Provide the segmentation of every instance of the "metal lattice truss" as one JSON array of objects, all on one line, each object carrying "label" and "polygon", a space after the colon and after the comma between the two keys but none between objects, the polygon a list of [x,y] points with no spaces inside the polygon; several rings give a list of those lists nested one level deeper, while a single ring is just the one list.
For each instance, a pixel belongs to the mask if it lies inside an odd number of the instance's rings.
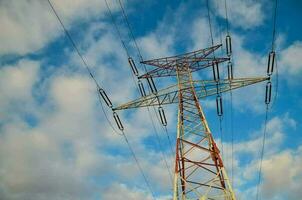
[{"label": "metal lattice truss", "polygon": [[[218,81],[219,83],[213,80],[208,80],[192,81],[195,88],[197,98],[202,99],[206,97],[215,95],[218,93],[228,92],[228,91],[243,87],[257,83],[267,80],[267,78],[261,77],[254,78],[239,78],[231,80],[226,79]],[[178,84],[174,85],[159,91],[157,94],[150,94],[144,97],[139,98],[130,102],[121,105],[114,108],[116,110],[121,110],[141,107],[154,106],[169,104],[178,103],[179,99],[178,97],[180,93],[186,90],[190,89],[190,87],[186,88],[187,87],[178,88]],[[183,81],[182,85],[187,85],[187,83]]]},{"label": "metal lattice truss", "polygon": [[178,72],[178,85],[180,90],[178,95],[179,101],[178,128],[176,150],[174,186],[174,200],[183,199],[225,199],[235,199],[235,197],[228,179],[222,160],[220,156],[220,152],[213,138],[204,114],[198,100],[198,98],[191,75],[189,68],[187,71],[183,70]]},{"label": "metal lattice truss", "polygon": [[208,56],[222,45],[218,45],[205,49],[196,51],[181,55],[176,56],[145,61],[143,63],[155,66],[156,68],[139,77],[141,78],[173,76],[177,77],[178,83],[154,93],[121,105],[114,108],[114,110],[119,110],[142,107],[153,106],[158,106],[167,104],[178,103],[178,120],[174,178],[174,187],[173,200],[215,200],[234,200],[236,199],[234,194],[221,158],[219,149],[214,140],[203,111],[198,99],[200,99],[264,81],[269,79],[265,77],[207,80],[193,81],[191,73],[209,66],[228,60],[228,58],[209,58]]},{"label": "metal lattice truss", "polygon": [[177,72],[176,68],[178,68],[181,66],[185,66],[186,64],[186,67],[190,68],[191,72],[194,72],[205,68],[213,65],[213,62],[221,63],[226,61],[230,59],[228,58],[219,58],[207,57],[211,54],[220,47],[221,47],[221,45],[217,45],[212,47],[195,51],[188,53],[180,55],[162,58],[145,61],[141,62],[144,64],[151,65],[156,67],[155,69],[150,71],[145,74],[142,75],[138,78],[158,77],[177,76],[176,72]]}]

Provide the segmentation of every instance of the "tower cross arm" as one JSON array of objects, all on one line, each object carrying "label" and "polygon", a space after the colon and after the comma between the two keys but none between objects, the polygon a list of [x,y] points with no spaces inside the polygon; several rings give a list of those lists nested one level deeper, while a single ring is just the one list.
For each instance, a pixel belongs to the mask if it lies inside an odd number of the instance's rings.
[{"label": "tower cross arm", "polygon": [[[222,79],[218,82],[211,80],[198,80],[193,82],[196,92],[198,99],[204,98],[210,96],[215,95],[220,92],[220,93],[225,92],[250,85],[265,81],[270,78],[264,77],[255,77],[253,78],[238,78],[230,80],[226,79]],[[124,104],[118,106],[112,109],[117,110],[121,110],[135,108],[151,106],[155,106],[169,104],[178,103],[178,96],[179,90],[178,85],[173,85],[161,90],[156,94],[150,94],[144,97],[142,97]],[[191,88],[183,88],[180,90],[187,90]]]},{"label": "tower cross arm", "polygon": [[153,66],[162,68],[166,68],[171,65],[182,60],[184,60],[200,58],[200,59],[205,58],[223,45],[219,44],[208,48],[198,50],[186,53],[173,56],[160,58],[142,61],[141,63]]},{"label": "tower cross arm", "polygon": [[190,71],[193,72],[212,66],[214,62],[219,63],[221,63],[229,60],[229,58],[223,58],[225,57],[219,58],[210,58],[212,57],[204,58],[200,57],[196,57],[194,58],[189,58],[177,61],[178,62],[175,61],[174,63],[170,63],[170,65],[165,65],[165,67],[158,67],[140,76],[139,78],[159,77],[176,76],[177,74],[177,65],[184,65],[190,63],[188,67],[192,70]]}]

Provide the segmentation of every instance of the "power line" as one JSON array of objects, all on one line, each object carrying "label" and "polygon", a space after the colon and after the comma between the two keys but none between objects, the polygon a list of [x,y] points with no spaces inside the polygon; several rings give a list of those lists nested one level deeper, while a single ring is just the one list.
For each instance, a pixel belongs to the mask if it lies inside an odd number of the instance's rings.
[{"label": "power line", "polygon": [[169,166],[163,150],[163,147],[160,139],[159,134],[157,130],[153,119],[151,115],[151,112],[148,112],[149,116],[150,117],[152,126],[155,132],[155,136],[156,136],[159,147],[161,151],[164,162],[168,172],[171,180],[171,184],[173,184],[173,180],[171,172],[169,168]]},{"label": "power line", "polygon": [[[166,126],[161,126],[166,135],[167,139],[169,143],[170,149],[172,155],[174,154],[173,151],[174,153],[172,146],[172,142],[170,138],[168,130]],[[156,115],[157,120],[160,122],[159,116],[158,115],[156,111],[154,105],[153,108]]]},{"label": "power line", "polygon": [[149,189],[154,200],[155,200],[155,196],[151,186],[141,166],[138,160],[134,151],[133,150],[133,149],[130,144],[127,137],[126,138],[126,134],[122,131],[123,135],[124,138],[132,155],[143,177],[145,182],[147,185],[147,186]]},{"label": "power line", "polygon": [[208,17],[209,28],[210,32],[211,42],[212,46],[214,46],[214,42],[213,37],[212,27],[210,13],[209,3],[208,0],[206,0],[207,11]]},{"label": "power line", "polygon": [[221,142],[221,150],[222,158],[224,155],[224,151],[223,138],[222,123],[222,118],[223,117],[219,116],[219,127]]},{"label": "power line", "polygon": [[50,0],[47,0],[52,10],[62,27],[65,33],[65,34],[71,43],[73,47],[76,51],[78,55],[81,59],[83,63],[89,74],[94,81],[97,87],[100,88],[101,88],[93,75],[91,71],[89,66],[84,58],[80,52],[78,48],[68,31],[62,21],[58,14],[54,8]]},{"label": "power line", "polygon": [[153,198],[155,200],[155,196],[150,184],[141,166],[133,149],[124,131],[121,131],[122,134],[119,133],[114,127],[109,119],[104,107],[104,106],[101,100],[99,100],[99,101],[101,105],[102,112],[103,112],[106,119],[111,128],[114,132],[120,136],[124,136],[123,137],[125,141],[126,142],[131,154],[134,159],[139,170]]},{"label": "power line", "polygon": [[[266,95],[265,99],[266,107],[265,121],[264,128],[262,143],[262,147],[260,155],[260,161],[259,168],[258,181],[256,193],[256,200],[260,199],[259,198],[261,180],[262,168],[263,156],[264,158],[265,144],[266,136],[268,119],[269,105],[271,101],[271,83],[270,79],[269,79],[266,86]],[[273,22],[272,41],[271,51],[269,54],[267,73],[267,77],[271,78],[273,71],[274,65],[278,66],[276,61],[275,63],[275,42],[276,28],[277,8],[278,4],[278,0],[275,0],[275,6],[273,16]],[[274,101],[277,96],[278,86],[278,80],[277,78],[276,96],[275,94]],[[278,79],[278,75],[277,73],[277,77]]]},{"label": "power line", "polygon": [[273,27],[272,42],[272,51],[276,50],[275,49],[275,42],[276,28],[277,12],[278,0],[275,0],[275,6],[273,18]]},{"label": "power line", "polygon": [[155,196],[151,186],[141,166],[133,149],[124,131],[121,131],[122,134],[119,133],[114,127],[109,119],[104,107],[104,106],[101,100],[99,100],[100,104],[101,104],[102,112],[103,112],[108,123],[113,131],[120,136],[123,136],[124,139],[127,144],[128,148],[129,149],[132,156],[133,157],[140,172],[143,177],[144,181],[150,192],[154,200],[155,200]]},{"label": "power line", "polygon": [[[208,17],[209,28],[210,32],[211,42],[212,46],[214,46],[214,42],[212,26],[210,11],[209,2],[210,1],[206,0],[207,13]],[[223,118],[222,117],[222,112],[221,112],[218,116],[219,120],[219,129],[220,133],[221,147],[221,152],[222,158],[224,155],[223,139],[222,122]],[[220,93],[220,91],[217,92],[217,97],[219,96],[222,102],[222,97]],[[219,79],[218,77],[217,86],[218,87],[220,83],[219,84]],[[215,59],[215,56],[214,52],[213,50],[213,55]],[[219,75],[219,70],[217,67],[218,73]],[[222,107],[221,106],[221,111],[222,111]],[[217,102],[217,99],[216,100]]]},{"label": "power line", "polygon": [[[277,12],[278,0],[275,0],[275,7],[273,17],[274,21],[273,19],[273,26],[272,43],[272,51],[275,51],[275,45],[276,37],[275,39],[276,31],[276,26],[277,16]],[[278,60],[276,57],[276,65],[275,63],[276,69],[276,79],[275,94],[273,100],[273,102],[270,108],[271,109],[272,109],[276,102],[278,95],[279,77],[278,64]]]},{"label": "power line", "polygon": [[[125,23],[127,24],[127,27],[130,33],[132,39],[134,43],[139,56],[140,60],[143,61],[143,59],[140,49],[133,33],[132,27],[131,27],[128,16],[125,10],[122,2],[120,1],[122,0],[118,0],[119,2],[120,8],[121,8]],[[164,130],[166,132],[167,138],[168,139],[170,144],[171,144],[171,142],[169,136],[168,131],[165,127]],[[147,73],[147,69],[144,63],[142,64],[144,69],[145,73]],[[155,110],[155,112],[156,116],[159,123],[160,123],[160,119],[159,119],[157,114]],[[150,112],[149,108],[147,106],[148,112]],[[171,148],[172,150],[172,145]],[[149,88],[148,89],[149,91]]]},{"label": "power line", "polygon": [[234,175],[234,134],[233,117],[233,98],[232,89],[230,92],[230,106],[231,118],[230,116],[231,120],[231,166],[232,178],[231,176],[232,182],[232,186],[233,188],[234,181],[234,177],[233,179]]},{"label": "power line", "polygon": [[266,111],[264,127],[262,142],[262,146],[260,156],[261,157],[260,162],[259,168],[258,181],[256,195],[256,199],[258,200],[259,198],[259,194],[260,190],[259,186],[261,182],[262,165],[264,153],[265,147],[266,136],[267,126],[268,116],[268,112],[269,108],[267,103],[266,107]]},{"label": "power line", "polygon": [[[222,150],[222,154],[223,156],[223,152],[224,146],[222,142],[223,141],[223,137],[222,122],[222,118],[221,116],[219,120],[220,126],[220,132],[221,142]],[[222,28],[220,23],[218,21],[218,25],[219,31],[218,29],[219,35],[219,37],[221,45],[223,45],[222,38]],[[213,4],[217,7],[214,8],[218,10],[219,9],[219,5],[217,2]],[[226,156],[228,152],[228,151],[227,147],[229,146],[226,146]],[[223,48],[221,48],[221,53],[223,56]],[[224,118],[225,122],[227,121],[226,116],[226,114]],[[225,99],[222,99],[223,105],[225,101],[226,103],[226,101],[223,100]],[[232,90],[229,91],[232,92]],[[227,164],[228,163],[224,164],[227,165]],[[226,159],[225,162],[227,161]],[[225,126],[226,128],[226,125]]]},{"label": "power line", "polygon": [[[231,179],[232,187],[234,187],[234,125],[233,120],[234,116],[233,111],[233,93],[231,89],[230,91],[230,117],[231,141]],[[230,35],[229,26],[228,11],[227,0],[224,0],[225,17],[227,37],[228,36]],[[233,61],[232,63],[234,63],[234,58],[233,54],[230,55],[232,61]],[[233,64],[232,65],[233,68]],[[232,81],[231,79],[230,81]]]},{"label": "power line", "polygon": [[[71,43],[73,47],[76,51],[78,55],[81,59],[90,76],[94,81],[96,85],[98,90],[101,89],[101,88],[91,71],[89,66],[83,56],[80,52],[76,44],[72,38],[70,34],[66,28],[64,24],[56,11],[50,0],[48,0],[48,2],[52,10],[62,27],[65,33],[65,34]],[[120,134],[116,131],[109,119],[105,111],[103,104],[101,103],[102,110],[109,125],[116,134],[123,135],[123,136],[134,159],[138,167],[151,194],[154,200],[155,198],[155,197],[152,189],[148,181],[144,172],[141,167],[135,154],[123,130],[122,133],[123,134]]]},{"label": "power line", "polygon": [[[157,143],[161,153],[162,158],[166,167],[172,182],[173,183],[172,179],[172,175],[168,165],[166,157],[163,150],[162,143],[160,139],[159,134],[154,123],[154,121],[150,111],[148,107],[147,109],[149,118],[150,118],[153,130],[156,137]],[[113,16],[109,5],[107,1],[108,0],[105,0],[106,6],[111,18],[111,20],[118,34],[120,40],[123,46],[123,47],[127,54],[128,58],[130,58],[130,54],[127,47],[122,38],[120,31],[116,22]],[[124,19],[125,17],[129,30],[130,28],[131,35],[134,41],[136,47],[139,53],[139,54],[141,58],[141,55],[139,49],[139,48],[135,39],[127,16],[121,2],[119,2],[123,13]],[[135,85],[138,91],[140,92],[140,90],[135,80],[133,73],[131,73],[132,78]],[[157,114],[156,111],[155,114]]]},{"label": "power line", "polygon": [[[65,35],[69,40],[72,45],[72,46],[76,51],[79,57],[81,58],[82,62],[90,76],[93,80],[94,81],[98,91],[100,89],[102,88],[100,86],[96,79],[92,73],[92,72],[89,65],[88,66],[87,62],[83,56],[80,52],[75,42],[71,36],[69,32],[66,28],[60,17],[54,7],[50,0],[47,0],[51,8],[51,9],[55,15],[60,24],[64,31]],[[111,122],[110,121],[104,109],[102,102],[100,102],[101,104],[102,110],[109,125],[114,131],[116,133],[118,133],[115,129]]]},{"label": "power line", "polygon": [[[131,35],[132,39],[134,42],[136,48],[138,52],[139,58],[140,56],[141,61],[143,61],[142,55],[138,45],[134,36],[131,25],[130,25],[128,17],[126,13],[123,5],[121,1],[122,0],[118,0],[121,10],[122,8],[122,13],[125,21],[127,25],[129,31]],[[145,66],[146,65],[143,65],[145,69],[145,72],[147,72],[147,70]]]},{"label": "power line", "polygon": [[121,33],[115,21],[109,5],[107,1],[108,0],[104,0],[109,14],[111,18],[111,20],[117,32],[119,38],[126,53],[129,58],[130,56],[129,52],[128,50],[123,39],[122,38],[122,37]]},{"label": "power line", "polygon": [[227,2],[227,0],[224,0],[225,10],[226,23],[227,31],[228,36],[229,34],[229,28],[228,15]]},{"label": "power line", "polygon": [[103,104],[101,100],[100,94],[98,91],[99,100],[101,107],[103,113],[106,119],[106,120],[113,131],[117,134],[121,136],[123,134],[121,134],[115,129],[113,125],[109,119],[109,118],[106,112]]}]

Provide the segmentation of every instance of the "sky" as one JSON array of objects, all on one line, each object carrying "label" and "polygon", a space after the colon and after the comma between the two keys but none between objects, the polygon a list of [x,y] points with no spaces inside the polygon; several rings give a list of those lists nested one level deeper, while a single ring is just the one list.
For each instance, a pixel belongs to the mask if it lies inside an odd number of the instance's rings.
[{"label": "sky", "polygon": [[[62,200],[127,199],[136,200],[152,198],[123,138],[112,130],[104,115],[94,82],[90,78],[79,57],[69,41],[47,2],[36,0],[19,1],[15,0],[2,0],[0,6],[0,90],[0,199],[7,200]],[[274,100],[270,107],[268,115],[266,142],[261,175],[260,194],[261,199],[272,200],[286,199],[297,200],[302,197],[302,139],[301,132],[302,90],[300,86],[302,78],[302,66],[299,61],[302,56],[302,30],[300,25],[302,2],[297,0],[278,2],[276,42],[277,67],[272,78]],[[104,0],[51,0],[55,8],[100,85],[105,89],[115,106],[140,96],[133,81],[125,52],[108,14]],[[234,157],[234,175],[231,169],[231,102],[229,93],[223,94],[224,106],[224,114],[222,124],[223,136],[221,142],[214,98],[200,99],[214,137],[220,148],[222,141],[226,169],[233,182],[234,191],[238,199],[255,199],[265,114],[265,82],[233,91]],[[205,0],[194,1],[167,0],[163,1],[131,0],[123,2],[135,37],[144,59],[150,59],[178,54],[211,46],[211,42]],[[266,76],[267,58],[271,48],[274,1],[228,0],[229,21],[233,50],[234,78]],[[132,147],[158,200],[166,200],[171,198],[172,186],[163,158],[163,154],[172,170],[174,156],[170,152],[169,144],[166,135],[157,119],[156,112],[150,107],[151,119],[146,109],[142,108],[118,112]],[[226,37],[224,0],[209,0],[214,40],[215,45]],[[109,4],[124,41],[140,72],[143,73],[135,47],[122,16],[121,8],[116,0],[109,0]],[[164,106],[168,122],[168,132],[174,144],[176,135],[177,115],[177,105]],[[210,68],[194,73],[194,79],[212,79]],[[159,89],[175,83],[173,78],[155,80]],[[111,111],[106,108],[105,112],[115,127]],[[224,64],[219,67],[225,76],[226,70]],[[161,141],[158,145],[157,134]]]}]

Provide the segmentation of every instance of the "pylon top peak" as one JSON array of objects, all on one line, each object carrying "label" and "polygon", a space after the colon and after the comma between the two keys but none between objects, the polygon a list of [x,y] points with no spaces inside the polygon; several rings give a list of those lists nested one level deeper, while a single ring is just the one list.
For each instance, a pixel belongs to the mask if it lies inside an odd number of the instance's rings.
[{"label": "pylon top peak", "polygon": [[219,62],[217,63],[223,62],[229,60],[229,58],[221,58],[209,56],[223,45],[219,44],[211,47],[190,52],[173,56],[168,57],[164,57],[150,60],[142,61],[141,63],[155,67],[156,68],[144,74],[139,77],[140,78],[159,77],[176,76],[176,71],[181,69],[182,65],[190,68],[191,72],[194,72],[210,66],[212,66],[213,62]]}]

